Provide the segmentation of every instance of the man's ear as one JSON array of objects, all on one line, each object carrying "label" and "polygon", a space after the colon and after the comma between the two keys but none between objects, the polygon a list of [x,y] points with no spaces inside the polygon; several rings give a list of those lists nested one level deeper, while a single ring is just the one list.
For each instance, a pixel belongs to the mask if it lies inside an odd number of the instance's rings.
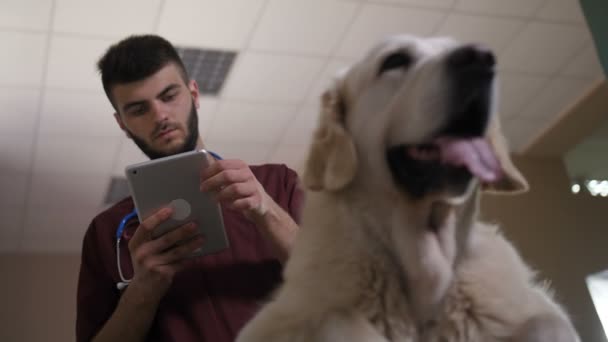
[{"label": "man's ear", "polygon": [[508,193],[513,194],[525,192],[529,190],[528,182],[512,161],[506,140],[500,128],[500,124],[497,116],[492,119],[489,127],[487,137],[503,171],[503,177],[496,181],[491,183],[486,183],[482,184],[483,191],[484,190],[491,193]]},{"label": "man's ear", "polygon": [[114,114],[114,117],[117,123],[123,132],[125,132],[126,136],[129,138],[131,138],[130,134],[123,122],[121,116],[116,111]]},{"label": "man's ear", "polygon": [[196,107],[198,109],[200,108],[199,97],[200,97],[200,93],[198,85],[196,81],[197,80],[190,80],[188,83],[188,88],[193,100]]},{"label": "man's ear", "polygon": [[357,168],[357,157],[354,143],[344,124],[347,109],[345,106],[344,99],[340,92],[338,82],[335,82],[334,86],[322,95],[321,104],[321,110],[317,128],[314,134],[305,167],[303,179],[305,185],[312,190],[323,190],[336,191],[345,187],[354,179]]}]

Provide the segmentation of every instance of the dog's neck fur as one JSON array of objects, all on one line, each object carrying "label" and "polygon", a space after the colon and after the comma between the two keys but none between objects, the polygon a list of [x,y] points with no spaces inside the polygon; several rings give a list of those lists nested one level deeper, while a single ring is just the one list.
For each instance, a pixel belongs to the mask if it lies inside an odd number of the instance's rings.
[{"label": "dog's neck fur", "polygon": [[[415,201],[408,198],[396,187],[387,193],[382,193],[372,187],[378,186],[372,181],[357,180],[343,190],[344,194],[335,197],[345,200],[344,205],[355,208],[355,212],[361,213],[358,218],[364,227],[364,240],[367,245],[362,247],[376,260],[388,268],[387,272],[380,273],[392,277],[399,282],[405,296],[412,317],[420,327],[433,318],[439,308],[448,289],[452,283],[454,271],[462,257],[466,255],[470,231],[478,214],[480,191],[477,183],[472,184],[467,194],[460,203],[450,203],[437,197]],[[387,226],[378,226],[378,222],[395,222]],[[366,189],[355,188],[355,183],[359,187]],[[403,222],[410,223],[404,227]]]}]

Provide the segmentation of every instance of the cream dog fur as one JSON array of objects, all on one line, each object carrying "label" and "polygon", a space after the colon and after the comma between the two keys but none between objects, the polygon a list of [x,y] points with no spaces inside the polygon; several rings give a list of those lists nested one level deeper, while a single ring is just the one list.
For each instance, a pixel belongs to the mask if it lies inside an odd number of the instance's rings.
[{"label": "cream dog fur", "polygon": [[338,76],[333,87],[322,96],[322,110],[305,169],[304,181],[309,189],[300,233],[284,272],[285,281],[274,297],[241,332],[238,342],[303,341],[519,341],[572,342],[580,340],[566,313],[553,299],[548,287],[539,282],[511,244],[501,234],[497,227],[479,222],[477,216],[480,191],[509,192],[525,191],[529,185],[510,159],[496,113],[494,57],[491,52],[475,45],[464,45],[447,38],[420,38],[396,35],[381,42],[356,64]]}]

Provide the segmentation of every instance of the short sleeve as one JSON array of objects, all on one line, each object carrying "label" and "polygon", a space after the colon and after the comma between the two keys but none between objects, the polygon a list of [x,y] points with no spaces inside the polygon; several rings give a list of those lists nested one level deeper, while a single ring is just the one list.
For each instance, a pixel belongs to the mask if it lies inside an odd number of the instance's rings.
[{"label": "short sleeve", "polygon": [[78,342],[89,341],[95,336],[112,314],[116,306],[119,299],[119,294],[110,275],[106,274],[103,262],[103,257],[99,243],[100,243],[95,226],[95,221],[89,227],[85,235],[83,242],[81,261],[77,291],[76,339]]}]

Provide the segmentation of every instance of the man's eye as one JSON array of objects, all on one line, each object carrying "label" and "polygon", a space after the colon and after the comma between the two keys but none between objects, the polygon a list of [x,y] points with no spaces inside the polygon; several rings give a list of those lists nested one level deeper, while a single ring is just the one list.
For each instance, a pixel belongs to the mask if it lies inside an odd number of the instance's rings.
[{"label": "man's eye", "polygon": [[146,111],[144,106],[138,106],[129,111],[129,113],[130,115],[137,116],[145,114]]},{"label": "man's eye", "polygon": [[174,93],[170,93],[172,94],[167,94],[162,97],[162,99],[165,103],[166,102],[173,100],[176,96],[178,94]]}]

